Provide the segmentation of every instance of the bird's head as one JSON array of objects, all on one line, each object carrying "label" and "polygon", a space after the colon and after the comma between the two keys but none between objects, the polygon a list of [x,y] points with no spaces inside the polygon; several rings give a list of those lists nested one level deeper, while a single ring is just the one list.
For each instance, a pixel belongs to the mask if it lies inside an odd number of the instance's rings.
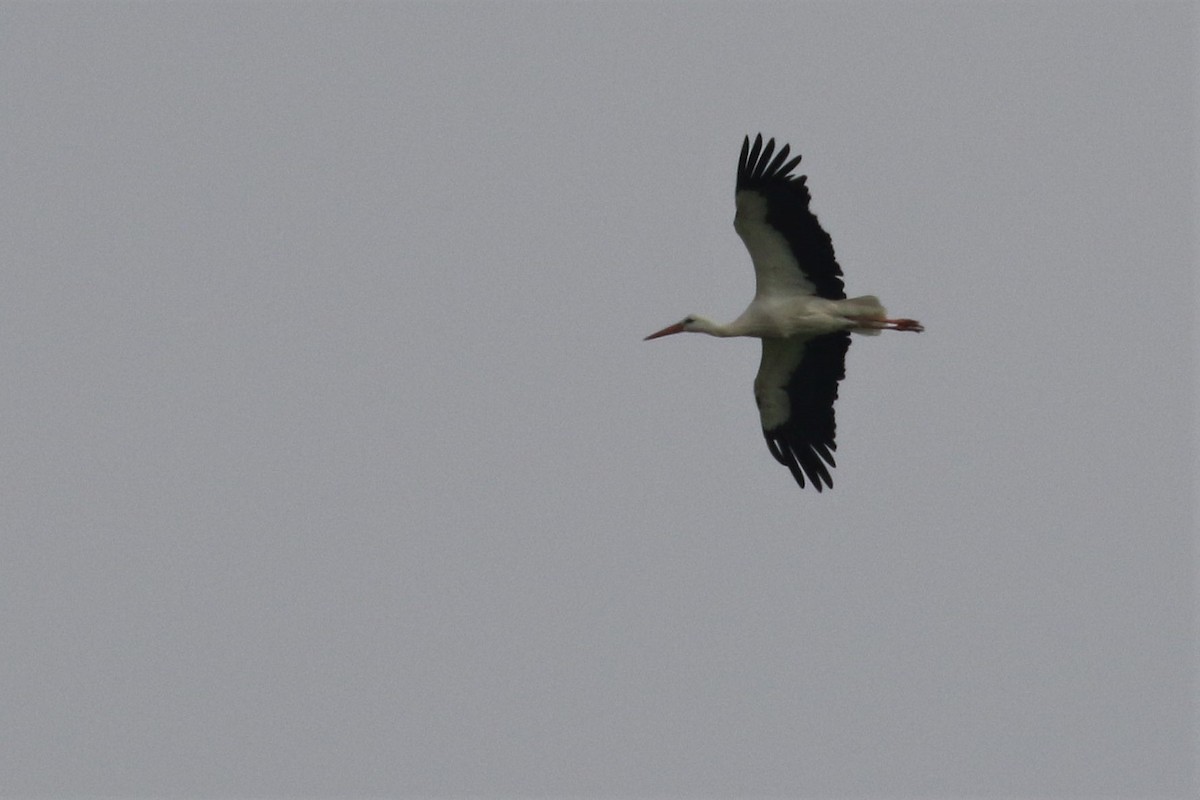
[{"label": "bird's head", "polygon": [[679,322],[669,326],[648,336],[643,340],[650,340],[669,335],[685,332],[696,332],[711,333],[715,327],[712,322],[695,314],[689,315]]}]

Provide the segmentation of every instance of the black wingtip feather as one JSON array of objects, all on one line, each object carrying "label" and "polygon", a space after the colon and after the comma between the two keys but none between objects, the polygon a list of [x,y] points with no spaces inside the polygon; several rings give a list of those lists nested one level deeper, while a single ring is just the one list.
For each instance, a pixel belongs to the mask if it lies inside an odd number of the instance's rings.
[{"label": "black wingtip feather", "polygon": [[755,169],[755,178],[761,178],[769,164],[771,158],[774,153],[775,143],[773,137],[767,143],[759,155]]},{"label": "black wingtip feather", "polygon": [[774,174],[779,170],[781,164],[785,161],[790,150],[790,145],[785,144],[776,156],[774,160],[764,171]]},{"label": "black wingtip feather", "polygon": [[745,136],[739,157],[738,180],[738,188],[747,188],[749,184],[764,181],[803,181],[806,176],[791,176],[791,172],[803,159],[799,154],[790,160],[786,160],[790,151],[790,144],[785,144],[776,154],[774,137],[764,143],[761,133],[756,135],[752,146],[749,135]]},{"label": "black wingtip feather", "polygon": [[751,175],[757,166],[759,156],[762,146],[762,136],[760,132],[757,136],[747,158],[746,167],[749,171]]}]

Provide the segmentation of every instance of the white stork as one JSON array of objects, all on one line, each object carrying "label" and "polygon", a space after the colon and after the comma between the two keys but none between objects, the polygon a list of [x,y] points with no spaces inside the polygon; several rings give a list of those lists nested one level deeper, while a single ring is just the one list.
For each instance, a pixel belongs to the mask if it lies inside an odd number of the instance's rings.
[{"label": "white stork", "polygon": [[790,175],[802,157],[786,160],[791,148],[786,144],[774,157],[774,138],[763,145],[761,133],[752,146],[747,135],[741,149],[737,175],[735,228],[752,257],[756,276],[756,294],[746,310],[734,321],[724,326],[694,314],[649,336],[646,340],[683,332],[698,332],[720,337],[748,336],[762,339],[762,358],[753,388],[767,445],[775,459],[787,467],[802,488],[807,477],[818,492],[833,485],[828,467],[834,467],[835,433],[834,406],[852,333],[876,335],[884,329],[919,332],[924,329],[915,319],[892,319],[874,295],[847,299],[831,239],[809,207],[810,199],[805,176]]}]

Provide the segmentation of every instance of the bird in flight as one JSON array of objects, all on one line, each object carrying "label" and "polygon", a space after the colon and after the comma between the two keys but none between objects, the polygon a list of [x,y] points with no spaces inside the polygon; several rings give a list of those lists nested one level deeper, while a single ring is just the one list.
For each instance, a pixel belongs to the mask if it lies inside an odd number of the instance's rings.
[{"label": "bird in flight", "polygon": [[786,143],[776,155],[774,138],[764,144],[760,133],[751,145],[748,135],[742,145],[737,172],[735,228],[752,257],[756,278],[756,294],[740,317],[723,326],[695,314],[644,338],[648,340],[688,331],[720,337],[754,337],[762,339],[762,357],[753,388],[766,442],[775,459],[788,468],[802,489],[809,481],[818,492],[833,485],[829,469],[835,467],[835,402],[852,333],[877,335],[884,330],[922,332],[924,326],[910,318],[890,318],[877,297],[866,295],[847,299],[830,237],[811,210],[805,175],[791,175],[802,156],[787,159],[791,148]]}]

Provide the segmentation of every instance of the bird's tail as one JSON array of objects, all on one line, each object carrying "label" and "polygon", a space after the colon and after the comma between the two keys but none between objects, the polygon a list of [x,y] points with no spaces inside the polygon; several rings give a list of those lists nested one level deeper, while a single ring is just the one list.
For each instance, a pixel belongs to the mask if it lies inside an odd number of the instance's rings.
[{"label": "bird's tail", "polygon": [[[839,310],[844,316],[862,319],[875,319],[882,320],[887,318],[887,312],[876,296],[866,295],[839,301]],[[852,332],[864,335],[878,335],[882,331],[878,328],[853,328]]]}]

